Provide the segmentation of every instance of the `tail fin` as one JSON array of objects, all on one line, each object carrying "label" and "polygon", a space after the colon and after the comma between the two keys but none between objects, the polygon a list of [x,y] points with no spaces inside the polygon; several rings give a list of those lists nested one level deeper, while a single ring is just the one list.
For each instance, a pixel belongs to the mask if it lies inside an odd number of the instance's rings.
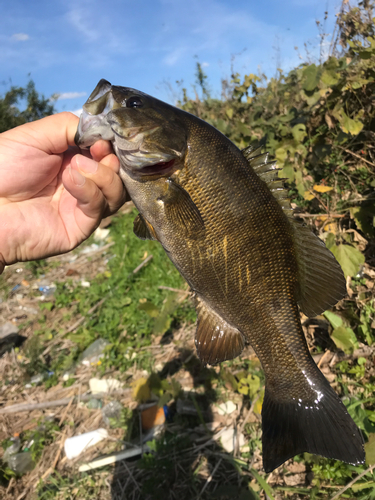
[{"label": "tail fin", "polygon": [[307,452],[357,465],[364,462],[365,458],[362,434],[349,415],[344,405],[315,365],[316,372],[319,372],[318,383],[315,382],[318,377],[314,376],[314,389],[318,397],[313,401],[305,401],[291,399],[287,402],[277,401],[266,388],[262,411],[263,443],[263,465],[266,472],[270,472],[290,458],[302,452]]}]

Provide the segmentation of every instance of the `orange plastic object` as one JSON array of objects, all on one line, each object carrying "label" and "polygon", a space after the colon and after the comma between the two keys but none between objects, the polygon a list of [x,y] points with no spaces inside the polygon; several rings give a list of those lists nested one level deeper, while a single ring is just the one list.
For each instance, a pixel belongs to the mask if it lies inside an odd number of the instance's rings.
[{"label": "orange plastic object", "polygon": [[163,407],[159,407],[155,405],[142,411],[141,416],[142,430],[149,430],[156,426],[165,423],[165,416]]}]

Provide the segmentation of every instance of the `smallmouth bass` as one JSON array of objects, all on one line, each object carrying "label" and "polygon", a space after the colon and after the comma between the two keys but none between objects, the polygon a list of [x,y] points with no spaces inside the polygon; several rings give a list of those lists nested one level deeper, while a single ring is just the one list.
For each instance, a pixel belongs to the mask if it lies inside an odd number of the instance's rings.
[{"label": "smallmouth bass", "polygon": [[105,80],[101,80],[84,106],[76,137],[77,146],[88,147],[101,138],[111,141],[121,164],[121,177],[139,213],[134,222],[134,233],[142,239],[158,240],[192,289],[197,311],[196,349],[203,363],[214,364],[239,356],[246,343],[250,343],[260,360],[266,376],[265,395],[262,410],[263,466],[268,473],[296,454],[308,452],[354,464],[364,463],[363,437],[343,404],[311,358],[301,326],[298,307],[308,316],[315,316],[332,306],[346,294],[345,280],[339,265],[320,239],[294,217],[282,181],[278,177],[275,163],[268,161],[268,155],[248,148],[242,151],[212,126],[196,117],[134,89],[112,85]]}]

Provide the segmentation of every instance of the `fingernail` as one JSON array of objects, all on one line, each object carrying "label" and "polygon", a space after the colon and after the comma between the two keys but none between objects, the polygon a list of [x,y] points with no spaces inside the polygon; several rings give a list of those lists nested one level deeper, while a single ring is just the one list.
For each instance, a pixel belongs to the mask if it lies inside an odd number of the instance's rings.
[{"label": "fingernail", "polygon": [[70,174],[73,182],[78,186],[82,186],[84,185],[86,180],[85,178],[80,172],[69,167],[70,169]]},{"label": "fingernail", "polygon": [[77,165],[80,170],[84,172],[90,173],[94,173],[97,171],[98,167],[98,162],[95,161],[82,155],[77,155],[76,159]]}]

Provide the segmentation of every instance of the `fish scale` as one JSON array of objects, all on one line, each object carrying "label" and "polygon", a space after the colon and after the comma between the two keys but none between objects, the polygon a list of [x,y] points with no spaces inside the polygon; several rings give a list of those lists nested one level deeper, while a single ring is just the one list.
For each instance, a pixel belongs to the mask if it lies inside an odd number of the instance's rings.
[{"label": "fish scale", "polygon": [[294,219],[287,196],[274,164],[268,160],[268,155],[248,148],[242,152],[215,128],[196,117],[133,89],[113,86],[102,79],[84,106],[76,137],[77,145],[89,146],[100,137],[111,141],[121,164],[120,175],[139,213],[133,226],[137,237],[158,240],[192,289],[197,311],[196,347],[198,355],[205,364],[215,364],[235,357],[241,353],[246,343],[250,343],[259,358],[265,373],[265,394],[262,409],[263,468],[268,472],[296,454],[306,451],[356,464],[364,462],[363,440],[359,430],[334,392],[311,358],[302,329],[298,306],[309,316],[319,314],[342,298],[346,291],[344,277],[336,260],[319,239],[298,221]]}]

